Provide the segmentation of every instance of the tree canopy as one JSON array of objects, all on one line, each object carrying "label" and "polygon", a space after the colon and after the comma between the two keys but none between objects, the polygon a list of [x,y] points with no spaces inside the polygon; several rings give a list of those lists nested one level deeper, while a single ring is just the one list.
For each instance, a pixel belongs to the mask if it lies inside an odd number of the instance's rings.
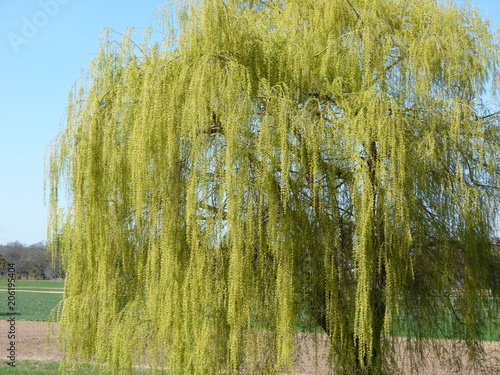
[{"label": "tree canopy", "polygon": [[15,240],[15,242],[10,242],[4,245],[0,245],[0,278],[7,278],[9,264],[14,264],[15,273],[21,278],[25,276],[27,280],[30,277],[38,279],[40,278],[45,279],[58,278],[63,277],[64,272],[61,268],[60,259],[52,259],[51,254],[43,243],[36,243],[28,246]]},{"label": "tree canopy", "polygon": [[[499,211],[500,143],[499,113],[484,98],[498,98],[499,42],[476,9],[450,1],[404,0],[206,0],[182,2],[176,24],[169,25],[162,43],[151,43],[148,30],[142,42],[137,42],[131,29],[117,42],[110,31],[104,33],[99,51],[82,84],[70,93],[66,127],[51,145],[49,158],[50,246],[63,254],[67,276],[61,320],[61,337],[68,363],[91,359],[121,374],[146,357],[152,368],[164,368],[187,374],[293,372],[297,325],[328,334],[331,367],[342,374],[371,374],[394,371],[394,339],[403,328],[415,359],[421,358],[426,340],[440,330],[447,337],[460,339],[474,360],[480,361],[482,334],[499,311],[500,256],[492,243]],[[70,204],[64,211],[58,207],[65,186]]]}]

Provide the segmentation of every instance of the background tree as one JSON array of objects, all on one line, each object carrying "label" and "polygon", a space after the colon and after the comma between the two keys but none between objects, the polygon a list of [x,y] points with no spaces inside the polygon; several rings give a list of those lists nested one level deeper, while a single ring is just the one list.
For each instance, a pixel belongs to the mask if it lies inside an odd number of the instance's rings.
[{"label": "background tree", "polygon": [[24,244],[23,244],[18,241],[11,242],[4,245],[0,245],[0,250],[4,257],[7,263],[12,263],[16,265],[15,269],[17,274],[22,278],[23,274],[26,276],[27,274],[25,268],[25,263],[27,263],[23,260],[25,257],[25,248]]},{"label": "background tree", "polygon": [[[20,277],[42,279],[58,277],[62,277],[60,261],[56,259],[53,262],[51,254],[43,243],[38,243],[27,246],[18,241],[0,245],[0,264],[5,265],[10,263],[14,263],[16,272]],[[7,272],[8,267],[3,266],[0,270],[0,273],[3,277]]]},{"label": "background tree", "polygon": [[0,276],[3,276],[7,271],[7,262],[3,254],[0,253]]},{"label": "background tree", "polygon": [[29,246],[27,253],[27,259],[29,263],[28,269],[30,274],[38,278],[44,279],[52,277],[54,273],[52,268],[55,268],[55,264],[53,264],[51,254],[47,250],[46,246],[42,243],[38,243]]},{"label": "background tree", "polygon": [[[492,244],[499,203],[499,116],[482,101],[498,78],[498,42],[474,8],[430,0],[309,0],[267,1],[211,0],[185,3],[179,13],[179,34],[172,29],[161,43],[144,42],[136,45],[129,30],[117,44],[107,32],[85,82],[70,94],[67,126],[51,147],[49,171],[52,237],[68,268],[61,327],[67,362],[95,359],[121,373],[148,350],[151,364],[187,373],[291,371],[297,319],[313,329],[319,325],[329,335],[330,364],[340,374],[370,374],[394,371],[392,336],[404,326],[409,338],[432,337],[440,328],[447,337],[462,339],[473,360],[480,361],[481,338],[488,321],[498,313],[499,257]],[[67,211],[58,210],[59,188],[62,180],[67,184],[71,204]],[[417,359],[427,341],[406,341]]]}]

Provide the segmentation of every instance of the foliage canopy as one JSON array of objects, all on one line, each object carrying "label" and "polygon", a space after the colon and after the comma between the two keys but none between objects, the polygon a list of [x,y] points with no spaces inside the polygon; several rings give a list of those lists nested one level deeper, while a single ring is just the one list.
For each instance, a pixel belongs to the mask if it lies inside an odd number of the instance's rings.
[{"label": "foliage canopy", "polygon": [[[60,328],[68,362],[93,359],[121,373],[146,354],[151,365],[188,373],[293,371],[297,323],[321,328],[329,335],[330,365],[342,374],[390,372],[394,348],[390,338],[403,323],[409,338],[429,337],[447,321],[450,335],[461,338],[477,360],[484,324],[498,313],[500,262],[492,242],[499,205],[500,150],[499,117],[483,102],[484,94],[494,94],[498,79],[499,43],[474,8],[430,0],[294,0],[274,1],[208,0],[184,3],[179,12],[177,33],[171,27],[162,43],[135,43],[130,29],[118,44],[105,32],[98,57],[91,64],[84,84],[70,94],[66,127],[50,147],[50,245],[63,254],[68,273]],[[69,192],[70,209],[59,210],[61,180]],[[407,341],[417,359],[426,341]]]}]

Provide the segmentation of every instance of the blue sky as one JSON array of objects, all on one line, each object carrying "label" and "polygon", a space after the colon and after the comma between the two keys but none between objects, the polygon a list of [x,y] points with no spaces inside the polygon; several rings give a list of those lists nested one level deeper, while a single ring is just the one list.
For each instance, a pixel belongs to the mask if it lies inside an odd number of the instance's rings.
[{"label": "blue sky", "polygon": [[[163,4],[163,0],[98,1],[94,0],[0,0],[0,245],[18,240],[27,245],[46,240],[47,210],[44,200],[43,184],[44,178],[44,159],[47,147],[63,126],[67,96],[72,86],[79,78],[82,68],[86,68],[97,52],[100,30],[106,26],[121,33],[127,27],[146,27],[155,22],[154,10]],[[490,18],[495,28],[500,28],[500,0],[473,0],[474,5],[480,6],[482,14]]]},{"label": "blue sky", "polygon": [[29,244],[46,240],[47,208],[44,203],[43,181],[44,177],[44,159],[47,146],[60,130],[63,123],[68,94],[72,86],[79,79],[82,68],[86,68],[97,52],[100,30],[105,27],[121,32],[129,26],[146,27],[154,22],[153,11],[165,1],[158,0],[110,1],[80,0],[0,0],[0,241],[0,245],[17,240]]}]

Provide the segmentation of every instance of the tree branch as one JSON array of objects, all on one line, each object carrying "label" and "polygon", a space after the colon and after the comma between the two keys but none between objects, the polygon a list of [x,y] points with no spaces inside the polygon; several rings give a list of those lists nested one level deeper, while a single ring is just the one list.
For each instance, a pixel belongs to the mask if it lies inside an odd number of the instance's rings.
[{"label": "tree branch", "polygon": [[361,18],[358,12],[354,7],[350,1],[351,0],[346,0],[349,5],[355,13],[359,21],[361,21]]},{"label": "tree branch", "polygon": [[484,120],[490,117],[497,116],[495,115],[500,115],[500,111],[498,111],[484,116],[479,118],[482,120]]}]

